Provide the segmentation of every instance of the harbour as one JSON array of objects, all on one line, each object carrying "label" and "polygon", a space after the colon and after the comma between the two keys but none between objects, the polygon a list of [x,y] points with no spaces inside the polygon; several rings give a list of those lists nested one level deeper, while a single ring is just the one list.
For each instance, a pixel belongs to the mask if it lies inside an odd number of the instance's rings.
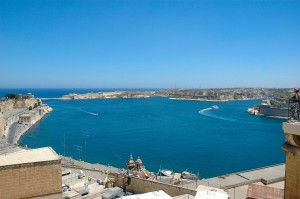
[{"label": "harbour", "polygon": [[[285,164],[278,164],[247,170],[230,173],[230,170],[225,170],[219,175],[207,176],[207,173],[199,170],[196,174],[186,169],[181,173],[178,173],[183,167],[174,170],[161,169],[161,163],[157,174],[150,171],[156,171],[150,166],[157,163],[157,158],[153,161],[148,161],[147,150],[143,148],[143,162],[138,153],[136,162],[131,155],[127,163],[127,167],[116,165],[115,163],[104,165],[98,160],[94,163],[89,161],[90,155],[87,149],[91,147],[89,138],[97,136],[91,129],[79,131],[80,143],[73,143],[73,157],[68,157],[66,151],[70,146],[69,142],[71,137],[64,132],[60,149],[63,149],[60,156],[61,160],[62,176],[63,197],[75,197],[86,194],[90,197],[100,196],[103,198],[110,198],[112,193],[126,194],[126,189],[134,193],[142,193],[152,191],[159,189],[164,190],[163,194],[169,195],[175,198],[194,198],[194,196],[207,191],[212,191],[233,198],[245,198],[248,192],[255,186],[262,187],[266,187],[283,190],[284,186]],[[4,118],[10,122],[6,134],[8,143],[0,142],[0,153],[5,154],[21,153],[25,151],[47,151],[48,149],[37,146],[28,146],[29,142],[35,138],[37,131],[52,115],[58,109],[64,113],[59,117],[55,117],[57,123],[60,117],[65,124],[67,123],[62,119],[68,111],[70,114],[81,115],[80,120],[87,117],[88,121],[95,119],[97,122],[108,114],[103,109],[95,108],[104,102],[106,108],[110,111],[108,104],[122,103],[122,108],[130,101],[128,109],[138,111],[130,106],[134,105],[137,109],[136,104],[144,105],[155,100],[155,103],[147,109],[147,113],[155,109],[160,110],[162,105],[165,106],[166,102],[175,102],[176,107],[182,107],[182,104],[199,106],[199,102],[191,101],[173,101],[166,98],[156,98],[144,99],[127,99],[124,104],[123,99],[105,99],[76,101],[54,100],[45,100],[43,101],[50,102],[51,106],[46,105],[39,101],[39,105],[32,110],[30,105],[30,111],[23,109],[13,109],[4,113]],[[249,127],[258,125],[264,128],[264,132],[267,128],[276,128],[279,120],[270,120],[267,118],[252,117],[245,112],[241,112],[242,109],[254,100],[245,101],[219,102],[201,102],[202,108],[198,111],[194,110],[196,114],[204,119],[221,122],[223,127],[228,123],[236,126],[241,125]],[[27,138],[26,144],[22,144],[17,148],[16,143],[22,134],[28,131],[22,139],[20,143]],[[124,178],[129,175],[132,179],[128,185],[124,184]],[[218,111],[224,111],[224,109],[228,111],[227,115],[223,115]],[[134,146],[129,140],[125,140],[128,146]],[[223,162],[219,155],[216,159],[218,163]],[[244,116],[244,120],[240,120],[236,118],[238,116]],[[190,157],[187,157],[197,163],[198,159]],[[17,125],[25,125],[26,128],[20,129]],[[106,148],[101,148],[99,154],[104,155],[103,150]],[[185,113],[192,107],[182,109]],[[231,160],[236,166],[236,157]],[[176,155],[180,154],[181,150],[176,150]],[[124,158],[119,159],[124,166]],[[177,112],[174,106],[167,109],[175,109],[175,113]],[[185,160],[183,156],[178,160],[182,161]],[[194,164],[190,164],[189,167],[193,169]],[[220,167],[214,167],[219,171],[221,171]],[[177,117],[174,113],[173,116],[172,120]],[[261,122],[265,119],[270,122]],[[53,112],[51,107],[56,107]],[[145,120],[152,119],[148,116]],[[118,108],[119,114],[123,114]],[[236,155],[233,151],[230,155]],[[68,118],[75,118],[69,115]],[[110,141],[107,137],[105,141]],[[205,147],[210,147],[211,143]],[[203,163],[212,158],[208,158]],[[142,182],[143,186],[138,186]],[[74,151],[78,152],[75,156]],[[7,106],[1,106],[2,109]],[[159,114],[153,114],[157,117]],[[185,126],[186,130],[190,129]],[[105,154],[113,154],[108,152]],[[248,161],[250,157],[246,157]],[[119,187],[123,188],[123,192]],[[45,112],[45,114],[39,114]]]},{"label": "harbour", "polygon": [[[124,167],[124,161],[131,152],[135,155],[140,154],[145,161],[150,171],[157,171],[160,166],[179,172],[187,169],[195,173],[199,173],[205,177],[209,177],[280,163],[284,161],[284,155],[280,149],[281,139],[281,120],[267,118],[253,117],[244,110],[248,105],[256,103],[251,101],[238,101],[217,103],[220,109],[207,110],[201,115],[198,111],[216,106],[216,102],[174,101],[163,98],[153,98],[149,99],[122,99],[70,101],[52,100],[45,100],[54,110],[37,125],[28,131],[26,135],[21,139],[20,144],[32,148],[50,145],[61,154],[93,163],[103,163],[122,168]],[[255,140],[274,135],[279,135],[269,147]],[[266,159],[262,158],[257,162],[247,162],[252,158],[269,153],[269,151],[275,150],[277,155],[271,156]],[[230,157],[239,158],[240,164],[236,166]],[[244,145],[244,139],[253,140],[248,145]],[[142,135],[147,143],[138,142]],[[89,137],[84,137],[83,132],[89,132]],[[245,152],[246,156],[239,153],[241,148]],[[69,126],[69,121],[65,117],[73,119]],[[88,113],[97,113],[100,115],[93,115]],[[231,147],[224,147],[230,143]],[[81,150],[79,158],[78,150]],[[212,126],[209,124],[219,124]],[[85,139],[87,144],[85,148]]]}]

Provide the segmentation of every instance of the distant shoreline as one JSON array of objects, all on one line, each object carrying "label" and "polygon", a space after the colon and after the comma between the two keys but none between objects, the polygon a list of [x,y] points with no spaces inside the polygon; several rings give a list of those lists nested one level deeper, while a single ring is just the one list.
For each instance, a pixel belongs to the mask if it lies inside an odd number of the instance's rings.
[{"label": "distant shoreline", "polygon": [[[40,98],[38,99],[45,100],[85,100],[102,99],[140,99],[160,97],[165,97],[163,96],[154,96],[150,97],[119,97],[101,98],[86,98],[74,99],[61,97],[59,98]],[[186,98],[180,98],[170,97],[167,99],[174,100],[178,100],[195,101],[212,102],[222,102],[237,101],[252,100],[263,99],[261,98],[237,99],[219,100],[217,98],[216,100],[208,99],[204,99]]]},{"label": "distant shoreline", "polygon": [[215,100],[201,99],[186,98],[169,98],[167,99],[174,100],[183,100],[194,101],[198,101],[213,102],[223,102],[234,101],[232,100]]},{"label": "distant shoreline", "polygon": [[147,91],[142,90],[128,91],[118,91],[98,92],[76,93],[71,93],[64,95],[60,97],[48,98],[39,98],[45,100],[73,100],[96,99],[136,99],[145,98],[164,97],[168,98],[172,100],[191,100],[196,101],[219,102],[224,102],[231,101],[244,100],[261,99],[267,97],[265,91],[260,89],[217,89],[195,90],[184,90],[181,89],[177,90],[169,90]]}]

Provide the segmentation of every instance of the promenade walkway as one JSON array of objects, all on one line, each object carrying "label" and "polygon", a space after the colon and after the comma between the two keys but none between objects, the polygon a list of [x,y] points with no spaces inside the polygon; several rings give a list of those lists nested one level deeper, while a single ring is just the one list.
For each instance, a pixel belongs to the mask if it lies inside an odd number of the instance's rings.
[{"label": "promenade walkway", "polygon": [[254,184],[263,185],[276,188],[284,189],[285,165],[285,164],[276,165],[252,170],[236,173],[201,180],[197,182],[203,185],[225,189],[228,193],[232,199],[246,198],[248,188],[249,184],[254,183]]}]

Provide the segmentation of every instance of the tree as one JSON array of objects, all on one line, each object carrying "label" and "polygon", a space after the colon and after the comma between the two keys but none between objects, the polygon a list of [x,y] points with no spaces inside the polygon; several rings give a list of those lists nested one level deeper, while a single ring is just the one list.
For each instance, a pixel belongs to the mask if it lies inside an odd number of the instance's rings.
[{"label": "tree", "polygon": [[17,94],[7,94],[6,93],[5,98],[10,99],[20,99],[21,97],[21,95]]}]

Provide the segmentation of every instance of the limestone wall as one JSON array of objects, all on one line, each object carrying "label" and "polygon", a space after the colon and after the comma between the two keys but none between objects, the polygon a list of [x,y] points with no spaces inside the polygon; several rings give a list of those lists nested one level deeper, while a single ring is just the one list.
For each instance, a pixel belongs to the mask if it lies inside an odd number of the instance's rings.
[{"label": "limestone wall", "polygon": [[35,103],[36,105],[38,102],[38,100],[34,98],[29,98],[31,99],[25,99],[15,100],[14,107],[15,108],[29,108],[30,106],[33,107]]},{"label": "limestone wall", "polygon": [[33,108],[34,104],[38,104],[38,100],[35,98],[31,98],[29,99],[24,99],[10,100],[0,101],[0,112],[5,112],[9,111],[13,109],[25,108],[29,108],[31,105]]},{"label": "limestone wall", "polygon": [[13,165],[0,167],[0,198],[10,199],[21,198],[29,198],[39,196],[61,195],[62,189],[61,166],[60,161],[49,161],[45,162],[31,163],[19,165]]},{"label": "limestone wall", "polygon": [[[197,191],[189,189],[177,186],[167,184],[155,181],[152,181],[138,178],[134,177],[131,177],[131,180],[130,185],[126,187],[127,191],[135,193],[142,193],[155,191],[162,190],[168,194],[173,197],[176,196],[185,194],[189,194],[195,196]],[[124,178],[124,175],[120,174],[118,174],[116,180],[116,186],[123,187]]]},{"label": "limestone wall", "polygon": [[5,101],[0,101],[0,112],[6,112],[13,109],[14,107],[14,100],[7,100]]},{"label": "limestone wall", "polygon": [[2,137],[5,132],[6,126],[6,122],[4,118],[2,113],[0,111],[0,137]]},{"label": "limestone wall", "polygon": [[275,108],[263,105],[260,105],[259,109],[259,113],[265,116],[273,116],[284,117],[288,117],[288,109],[283,109]]},{"label": "limestone wall", "polygon": [[290,199],[299,198],[300,194],[300,166],[299,168],[300,162],[300,149],[297,147],[292,146],[288,144],[284,144],[286,145],[283,145],[283,149],[286,153],[286,161],[285,180],[285,192],[284,194],[286,199]]},{"label": "limestone wall", "polygon": [[[13,109],[27,109],[31,106],[32,107],[34,107],[35,104],[38,104],[38,100],[34,98],[30,98],[28,99],[24,99],[10,100],[0,101],[0,137],[2,137],[4,135],[8,136],[7,135],[9,127],[9,126],[18,121],[19,117],[19,115],[12,115],[7,118],[4,118],[2,113],[9,111]],[[50,111],[47,108],[46,113]]]}]

